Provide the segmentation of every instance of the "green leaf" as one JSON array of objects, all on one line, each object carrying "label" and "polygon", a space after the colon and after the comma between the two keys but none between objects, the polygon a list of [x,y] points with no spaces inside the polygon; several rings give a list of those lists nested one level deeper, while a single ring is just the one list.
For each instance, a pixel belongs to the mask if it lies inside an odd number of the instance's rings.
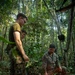
[{"label": "green leaf", "polygon": [[4,42],[5,43],[14,44],[14,42],[11,42],[5,39],[4,37],[0,36],[0,40]]}]

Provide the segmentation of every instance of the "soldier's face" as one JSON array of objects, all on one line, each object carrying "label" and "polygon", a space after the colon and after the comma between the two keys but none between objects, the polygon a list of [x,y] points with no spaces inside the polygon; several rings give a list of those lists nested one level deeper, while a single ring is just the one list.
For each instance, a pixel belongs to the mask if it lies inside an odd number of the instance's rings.
[{"label": "soldier's face", "polygon": [[25,33],[23,31],[21,34],[21,38],[22,40],[25,36]]},{"label": "soldier's face", "polygon": [[25,19],[27,18],[24,18],[20,17],[19,20],[21,26],[25,24],[27,20]]},{"label": "soldier's face", "polygon": [[55,49],[56,48],[49,48],[49,52],[52,53],[54,53]]}]

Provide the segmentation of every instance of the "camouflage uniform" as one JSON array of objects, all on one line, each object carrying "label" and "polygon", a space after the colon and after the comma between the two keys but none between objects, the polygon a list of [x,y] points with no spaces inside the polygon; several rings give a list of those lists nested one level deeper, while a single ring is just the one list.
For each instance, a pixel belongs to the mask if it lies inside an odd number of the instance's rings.
[{"label": "camouflage uniform", "polygon": [[21,55],[17,49],[13,49],[11,50],[9,56],[10,54],[10,61],[11,59],[10,63],[11,61],[10,70],[10,75],[25,75],[25,63]]},{"label": "camouflage uniform", "polygon": [[44,68],[46,68],[48,75],[53,75],[53,72],[56,66],[60,66],[59,60],[57,55],[58,54],[54,53],[51,55],[50,56],[49,52],[46,52],[43,57],[42,60],[43,58],[43,64]]}]

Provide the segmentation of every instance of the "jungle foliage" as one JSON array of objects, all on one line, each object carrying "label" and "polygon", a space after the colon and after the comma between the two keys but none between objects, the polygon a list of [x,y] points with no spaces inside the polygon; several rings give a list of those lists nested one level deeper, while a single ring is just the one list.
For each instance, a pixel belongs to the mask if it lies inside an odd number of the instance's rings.
[{"label": "jungle foliage", "polygon": [[[56,52],[59,56],[59,58],[62,65],[64,62],[64,66],[68,67],[67,68],[67,71],[75,74],[74,72],[75,72],[74,68],[75,64],[75,19],[74,15],[75,17],[74,11],[75,13],[74,7],[69,8],[61,12],[62,11],[56,12],[56,11],[67,6],[72,3],[73,0],[72,1],[70,0],[0,0],[0,75],[8,75],[9,73],[9,66],[10,68],[9,58],[7,54],[6,55],[5,47],[6,47],[8,43],[12,43],[8,41],[8,34],[10,25],[15,21],[15,16],[20,12],[25,13],[28,18],[28,22],[24,25],[23,30],[24,28],[27,32],[27,35],[25,39],[23,41],[23,45],[26,52],[30,59],[30,61],[26,66],[27,71],[31,73],[32,74],[37,75],[42,72],[42,62],[41,60],[43,55],[48,49],[48,47],[50,43],[54,43],[56,46]],[[61,37],[59,40],[59,36],[58,38],[59,35]],[[60,39],[64,39],[63,41],[61,40]],[[62,35],[63,35],[63,38],[62,37],[61,34]]]}]

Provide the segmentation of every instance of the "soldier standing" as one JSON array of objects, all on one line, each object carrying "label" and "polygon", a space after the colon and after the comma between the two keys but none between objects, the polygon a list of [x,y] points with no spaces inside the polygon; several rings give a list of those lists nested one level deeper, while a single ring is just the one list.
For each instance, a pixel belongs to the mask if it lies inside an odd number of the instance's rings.
[{"label": "soldier standing", "polygon": [[[10,65],[11,63],[10,68],[10,75],[26,75],[24,74],[23,74],[21,70],[23,70],[21,68],[23,67],[20,67],[21,61],[23,59],[25,62],[28,61],[29,61],[29,59],[26,53],[25,52],[25,51],[22,44],[21,35],[21,30],[22,26],[26,23],[27,19],[27,18],[23,13],[19,13],[16,18],[15,24],[14,22],[10,28],[9,33],[9,41],[11,42],[15,42],[12,44],[8,44],[7,48],[6,48],[8,55],[9,53],[10,59]],[[18,56],[16,60],[13,60],[11,53],[13,53],[12,51],[14,51],[14,53],[16,56]],[[20,56],[21,54],[21,57],[19,57],[16,51],[20,52],[19,53]],[[13,48],[17,48],[15,49],[13,50]],[[20,58],[22,57],[22,59]],[[14,56],[14,58],[15,58],[15,57]],[[18,60],[17,61],[17,59],[18,59]]]}]

